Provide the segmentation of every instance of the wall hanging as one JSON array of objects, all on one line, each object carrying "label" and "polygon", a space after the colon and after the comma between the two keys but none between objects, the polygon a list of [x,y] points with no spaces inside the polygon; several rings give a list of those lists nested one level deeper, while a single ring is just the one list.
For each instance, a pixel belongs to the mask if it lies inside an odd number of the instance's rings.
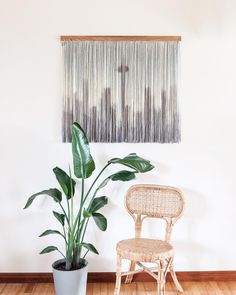
[{"label": "wall hanging", "polygon": [[61,40],[63,51],[64,92],[63,99],[63,142],[71,142],[71,132],[70,127],[74,121],[79,122],[85,131],[91,142],[148,142],[171,143],[179,142],[181,138],[180,125],[180,118],[177,99],[178,77],[179,42],[182,38],[178,36],[61,36]]}]

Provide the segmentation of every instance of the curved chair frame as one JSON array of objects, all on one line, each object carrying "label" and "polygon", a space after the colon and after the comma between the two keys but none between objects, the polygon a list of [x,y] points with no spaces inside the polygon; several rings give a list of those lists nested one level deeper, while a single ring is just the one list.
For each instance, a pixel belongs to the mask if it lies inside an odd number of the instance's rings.
[{"label": "curved chair frame", "polygon": [[[140,239],[141,237],[142,223],[145,218],[160,218],[166,220],[166,227],[165,242],[170,243],[171,235],[173,227],[176,221],[182,216],[184,208],[184,200],[182,192],[178,189],[174,187],[160,185],[146,184],[139,184],[131,187],[127,192],[125,198],[125,206],[128,212],[133,218],[135,225],[135,238]],[[175,284],[176,288],[179,292],[184,292],[176,276],[173,265],[174,254],[165,256],[164,254],[155,262],[157,266],[149,268],[142,264],[142,256],[139,257],[139,261],[131,261],[129,272],[121,272],[122,254],[117,253],[117,261],[116,284],[114,295],[118,295],[120,291],[121,281],[121,276],[126,276],[125,283],[132,283],[133,275],[140,272],[146,272],[157,280],[158,285],[157,290],[158,295],[165,295],[165,281],[167,272],[170,271],[171,276]],[[141,269],[135,270],[136,265]],[[158,270],[158,275],[154,272]]]}]

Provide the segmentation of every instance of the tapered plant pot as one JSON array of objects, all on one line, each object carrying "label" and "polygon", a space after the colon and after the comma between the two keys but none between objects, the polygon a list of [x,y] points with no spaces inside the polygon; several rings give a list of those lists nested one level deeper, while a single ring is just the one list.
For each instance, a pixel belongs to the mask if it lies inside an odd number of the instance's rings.
[{"label": "tapered plant pot", "polygon": [[69,271],[61,270],[59,266],[65,263],[65,259],[60,259],[53,263],[52,267],[53,269],[54,286],[55,286],[56,295],[86,295],[87,279],[88,267],[88,263],[87,261],[83,259],[83,261],[84,267],[80,268],[81,269],[73,270]]}]

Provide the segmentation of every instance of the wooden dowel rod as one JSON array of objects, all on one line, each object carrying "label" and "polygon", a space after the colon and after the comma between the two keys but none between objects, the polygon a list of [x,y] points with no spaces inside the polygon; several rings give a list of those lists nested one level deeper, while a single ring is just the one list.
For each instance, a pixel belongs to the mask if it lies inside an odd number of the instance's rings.
[{"label": "wooden dowel rod", "polygon": [[82,36],[84,35],[78,36],[68,36],[64,35],[66,36],[61,36],[60,39],[62,41],[181,41],[181,36]]}]

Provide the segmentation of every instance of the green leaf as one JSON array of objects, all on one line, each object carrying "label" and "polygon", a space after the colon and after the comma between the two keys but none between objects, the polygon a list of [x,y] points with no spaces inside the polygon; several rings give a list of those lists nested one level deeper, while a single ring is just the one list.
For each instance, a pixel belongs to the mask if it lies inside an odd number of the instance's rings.
[{"label": "green leaf", "polygon": [[54,246],[49,246],[45,248],[39,253],[41,254],[50,253],[50,252],[58,250],[58,248]]},{"label": "green leaf", "polygon": [[40,235],[38,236],[41,237],[46,236],[52,234],[57,234],[63,236],[64,239],[64,237],[61,232],[60,232],[56,230],[47,230],[45,231]]},{"label": "green leaf", "polygon": [[93,213],[92,216],[95,222],[99,228],[100,230],[105,231],[107,228],[107,219],[102,214],[98,213]]},{"label": "green leaf", "polygon": [[84,131],[79,124],[75,122],[72,126],[72,149],[73,159],[74,169],[74,173],[77,178],[81,178],[84,179],[90,177],[95,168],[95,164],[90,152],[88,140]]},{"label": "green leaf", "polygon": [[53,170],[54,173],[63,191],[67,197],[67,199],[70,199],[73,195],[74,197],[75,188],[75,184],[76,184],[75,180],[70,177],[67,173],[60,168],[59,167],[55,167]]},{"label": "green leaf", "polygon": [[25,209],[29,207],[33,202],[36,197],[40,195],[47,195],[53,198],[55,202],[61,202],[62,200],[62,195],[60,191],[58,189],[54,188],[53,189],[45,190],[42,191],[38,193],[32,195],[28,200],[24,208]]},{"label": "green leaf", "polygon": [[83,217],[86,218],[92,217],[91,216],[92,214],[87,210],[85,208],[83,212]]},{"label": "green leaf", "polygon": [[115,181],[129,181],[135,179],[136,175],[134,174],[138,172],[134,171],[131,171],[124,170],[117,172],[111,175],[104,180],[99,186],[97,190],[99,190],[107,185],[107,184],[110,180]]},{"label": "green leaf", "polygon": [[61,214],[57,212],[53,211],[53,213],[57,220],[64,226],[65,222],[65,215],[63,214]]},{"label": "green leaf", "polygon": [[89,212],[93,213],[97,211],[101,208],[105,206],[108,202],[108,201],[107,197],[103,196],[99,197],[98,197],[94,199],[93,200],[90,206],[89,207]]},{"label": "green leaf", "polygon": [[108,163],[117,164],[121,164],[133,169],[138,172],[140,173],[144,173],[149,171],[153,169],[154,167],[150,162],[149,160],[144,159],[140,157],[135,153],[132,153],[122,159],[120,158],[115,158],[111,159]]},{"label": "green leaf", "polygon": [[135,179],[136,176],[135,173],[136,172],[123,170],[121,171],[120,171],[108,177],[110,179],[113,181],[129,181]]},{"label": "green leaf", "polygon": [[100,189],[106,186],[110,179],[108,178],[106,178],[99,186],[97,190],[101,190]]},{"label": "green leaf", "polygon": [[96,248],[90,243],[81,243],[82,246],[91,252],[96,253],[94,254],[99,254]]}]

